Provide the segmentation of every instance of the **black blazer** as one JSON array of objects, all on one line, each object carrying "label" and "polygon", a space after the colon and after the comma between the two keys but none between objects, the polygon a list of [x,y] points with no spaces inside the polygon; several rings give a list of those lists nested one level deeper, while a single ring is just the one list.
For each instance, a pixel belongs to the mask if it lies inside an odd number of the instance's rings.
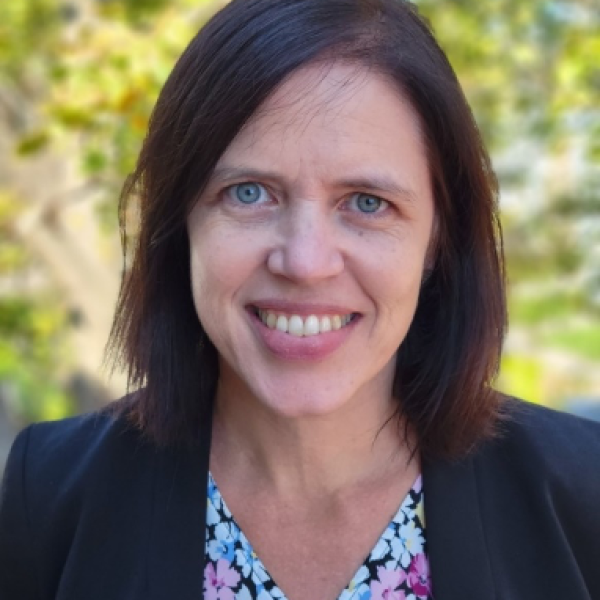
[{"label": "black blazer", "polygon": [[[206,496],[209,440],[207,435],[193,450],[158,450],[120,420],[101,413],[28,427],[16,439],[6,468],[0,512],[0,599],[13,600],[202,600]],[[518,402],[501,439],[486,443],[460,463],[432,462],[423,464],[426,530],[435,600],[600,600],[600,424]]]}]

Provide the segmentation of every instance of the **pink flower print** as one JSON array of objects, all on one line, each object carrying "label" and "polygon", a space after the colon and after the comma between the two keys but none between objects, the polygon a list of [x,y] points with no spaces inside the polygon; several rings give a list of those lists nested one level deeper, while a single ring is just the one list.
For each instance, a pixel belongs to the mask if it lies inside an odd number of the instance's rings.
[{"label": "pink flower print", "polygon": [[421,553],[416,555],[411,562],[407,579],[408,579],[408,583],[416,595],[421,598],[425,598],[429,595],[431,588],[431,583],[429,571],[429,565],[425,555]]},{"label": "pink flower print", "polygon": [[403,591],[397,589],[406,578],[406,573],[401,570],[389,570],[383,567],[379,566],[377,570],[378,580],[374,580],[370,582],[371,600],[405,600],[406,597]]},{"label": "pink flower print", "polygon": [[204,574],[205,578],[204,583],[205,596],[206,600],[236,600],[232,588],[236,586],[240,579],[240,574],[230,567],[230,563],[225,559],[219,559],[216,564],[216,569],[211,561],[206,566]]}]

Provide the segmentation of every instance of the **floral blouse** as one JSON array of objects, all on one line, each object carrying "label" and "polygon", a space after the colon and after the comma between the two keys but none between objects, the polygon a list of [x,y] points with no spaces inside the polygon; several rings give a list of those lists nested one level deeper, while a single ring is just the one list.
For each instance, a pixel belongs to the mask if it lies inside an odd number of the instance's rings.
[{"label": "floral blouse", "polygon": [[[419,476],[390,523],[369,555],[337,600],[431,600],[431,585],[426,549],[423,510],[423,497],[421,476]],[[204,600],[286,600],[285,596],[271,577],[231,514],[218,489],[211,474],[209,473],[206,538],[206,564],[204,574]]]}]

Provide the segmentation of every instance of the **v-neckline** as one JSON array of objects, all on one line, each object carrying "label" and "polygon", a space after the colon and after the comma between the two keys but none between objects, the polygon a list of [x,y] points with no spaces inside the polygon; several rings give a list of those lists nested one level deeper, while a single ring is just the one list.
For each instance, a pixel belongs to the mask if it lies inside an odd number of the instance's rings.
[{"label": "v-neckline", "polygon": [[[358,587],[364,580],[369,564],[382,559],[386,546],[386,533],[395,526],[402,527],[405,523],[402,515],[414,514],[421,524],[423,533],[425,529],[423,506],[422,475],[419,473],[408,492],[402,500],[398,508],[386,526],[380,534],[376,542],[346,586],[334,600],[349,600],[357,598],[356,593]],[[214,508],[220,510],[228,523],[235,528],[239,540],[245,552],[252,556],[253,563],[257,564],[258,568],[253,568],[264,572],[265,580],[272,582],[274,587],[269,590],[270,598],[281,600],[287,600],[287,598],[258,555],[225,501],[210,470],[208,476],[208,507],[212,504]],[[396,569],[408,572],[408,564],[405,568],[398,559]],[[416,503],[414,507],[410,508],[412,503]]]},{"label": "v-neckline", "polygon": [[[176,594],[180,600],[197,600],[206,596],[202,593],[205,568],[207,485],[211,439],[211,419],[206,418],[197,444],[188,449],[181,448],[156,451],[154,455],[152,488],[150,492],[152,516],[149,525],[149,543],[146,548],[145,589],[145,600],[162,600]],[[427,553],[436,597],[452,600],[467,597],[476,597],[480,600],[492,600],[497,596],[491,569],[491,557],[487,546],[474,466],[473,455],[452,463],[442,460],[424,461],[422,466],[423,502],[427,528]],[[458,540],[460,540],[460,552],[450,551]]]}]

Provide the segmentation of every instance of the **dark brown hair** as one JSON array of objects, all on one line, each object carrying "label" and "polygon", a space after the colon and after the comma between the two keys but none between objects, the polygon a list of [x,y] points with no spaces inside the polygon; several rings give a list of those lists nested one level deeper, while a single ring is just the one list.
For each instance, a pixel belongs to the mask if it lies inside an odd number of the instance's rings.
[{"label": "dark brown hair", "polygon": [[223,152],[265,99],[296,69],[313,61],[335,59],[364,65],[392,80],[420,115],[427,149],[438,218],[437,248],[433,268],[425,277],[414,321],[399,350],[394,388],[400,411],[417,433],[419,452],[426,457],[455,457],[469,450],[479,440],[492,434],[502,401],[490,385],[497,372],[506,323],[504,279],[500,225],[497,213],[497,184],[472,114],[452,69],[428,27],[413,5],[402,0],[234,0],[215,15],[192,41],[175,66],[158,99],[135,172],[125,185],[121,203],[121,217],[131,196],[141,201],[140,229],[131,269],[124,279],[109,346],[128,371],[130,387],[139,389],[127,407],[128,416],[153,440],[162,444],[194,441],[210,413],[218,378],[217,352],[199,322],[192,299],[186,218]]}]

